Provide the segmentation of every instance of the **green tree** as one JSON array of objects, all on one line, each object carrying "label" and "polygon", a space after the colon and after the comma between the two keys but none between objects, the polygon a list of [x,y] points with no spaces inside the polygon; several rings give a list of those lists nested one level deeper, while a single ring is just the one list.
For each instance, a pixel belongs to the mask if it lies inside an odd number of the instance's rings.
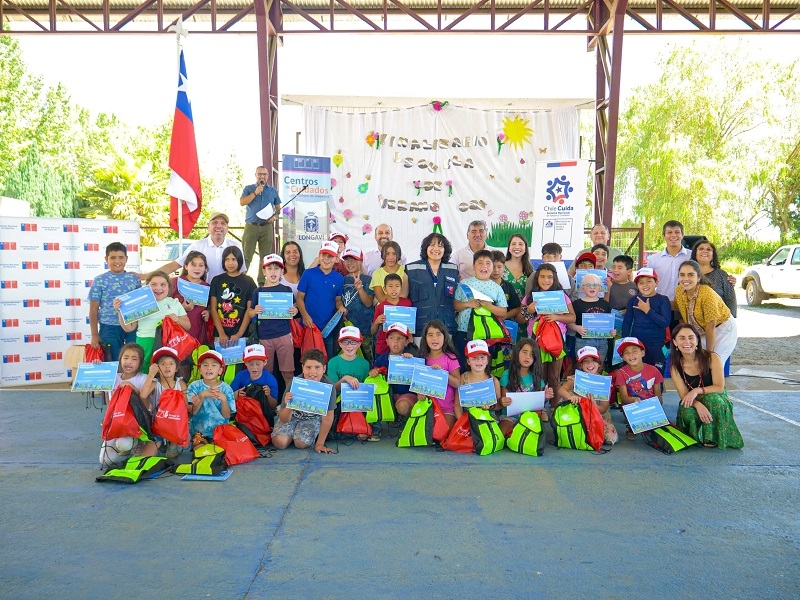
[{"label": "green tree", "polygon": [[768,61],[754,62],[743,47],[720,43],[712,48],[693,46],[676,48],[660,63],[661,75],[655,83],[635,90],[620,118],[617,181],[620,197],[633,197],[633,216],[645,222],[648,248],[661,246],[661,224],[668,219],[680,220],[688,233],[702,233],[722,244],[740,235],[749,216],[757,211],[758,194],[752,192],[751,180],[754,169],[754,149],[767,133],[774,120],[770,103],[783,67]]},{"label": "green tree", "polygon": [[3,195],[26,201],[30,204],[31,210],[34,216],[72,218],[76,216],[78,212],[77,195],[78,183],[75,178],[67,174],[59,172],[43,162],[38,147],[35,143],[28,150],[23,160],[7,177]]}]

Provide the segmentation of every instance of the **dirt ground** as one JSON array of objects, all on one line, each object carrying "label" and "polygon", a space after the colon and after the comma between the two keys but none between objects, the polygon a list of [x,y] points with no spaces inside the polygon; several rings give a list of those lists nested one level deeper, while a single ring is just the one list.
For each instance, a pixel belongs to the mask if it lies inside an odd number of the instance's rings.
[{"label": "dirt ground", "polygon": [[732,358],[732,367],[758,365],[768,370],[771,365],[797,365],[800,357],[800,300],[771,300],[764,303],[759,307],[747,307],[743,295],[739,295],[739,308],[737,318],[739,339]]}]

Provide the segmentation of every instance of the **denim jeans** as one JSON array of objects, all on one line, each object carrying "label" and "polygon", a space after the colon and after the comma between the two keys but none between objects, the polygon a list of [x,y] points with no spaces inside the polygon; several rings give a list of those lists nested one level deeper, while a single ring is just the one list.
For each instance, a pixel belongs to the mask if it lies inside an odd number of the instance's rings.
[{"label": "denim jeans", "polygon": [[118,325],[110,325],[99,323],[99,332],[100,344],[104,346],[109,352],[109,360],[115,362],[119,360],[119,356],[122,346],[127,343],[135,342],[136,336],[136,331],[126,332]]}]

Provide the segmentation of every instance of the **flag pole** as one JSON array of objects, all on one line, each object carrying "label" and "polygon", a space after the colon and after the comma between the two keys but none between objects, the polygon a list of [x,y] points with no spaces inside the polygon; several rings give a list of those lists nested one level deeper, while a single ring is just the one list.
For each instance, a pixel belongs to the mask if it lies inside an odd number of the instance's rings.
[{"label": "flag pole", "polygon": [[[182,256],[183,252],[183,199],[176,197],[176,204],[178,216],[178,236],[179,234],[178,256]],[[182,50],[182,37],[186,37],[186,31],[183,26],[182,15],[179,15],[176,26],[177,57],[177,61],[180,74],[180,57]]]}]

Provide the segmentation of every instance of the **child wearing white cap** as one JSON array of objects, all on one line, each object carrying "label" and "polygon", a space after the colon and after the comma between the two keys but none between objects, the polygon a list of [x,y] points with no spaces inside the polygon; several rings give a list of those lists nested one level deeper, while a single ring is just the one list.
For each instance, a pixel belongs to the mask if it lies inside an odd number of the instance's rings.
[{"label": "child wearing white cap", "polygon": [[[407,347],[411,340],[411,335],[406,325],[402,323],[392,323],[387,327],[386,336],[387,351],[379,354],[376,358],[372,368],[369,372],[369,377],[388,374],[389,357],[401,355],[408,359],[414,356]],[[410,385],[391,384],[392,397],[397,413],[402,416],[407,417],[417,400],[417,395],[409,390]]]},{"label": "child wearing white cap", "polygon": [[[328,361],[327,374],[334,383],[336,393],[340,395],[342,383],[346,383],[354,389],[358,389],[359,385],[369,376],[370,365],[368,361],[357,354],[359,348],[362,342],[362,335],[359,329],[353,326],[347,326],[339,329],[338,342],[342,352]],[[373,441],[380,441],[380,424],[378,423],[376,436],[359,436],[359,440],[369,439]],[[377,428],[373,424],[373,432]]]},{"label": "child wearing white cap", "polygon": [[[576,362],[577,360],[576,369],[590,374],[599,375],[602,373],[602,365],[600,356],[596,348],[592,346],[586,346],[577,351]],[[606,442],[615,443],[618,439],[618,435],[614,426],[611,422],[609,410],[609,400],[594,400],[595,403],[604,419],[604,437]],[[558,391],[558,398],[577,404],[582,397],[574,392],[574,376],[569,376],[563,385],[561,385]],[[610,386],[608,398],[610,399],[613,386]]]},{"label": "child wearing white cap", "polygon": [[[493,402],[487,402],[487,407],[495,405],[501,393],[499,381],[491,374],[490,353],[486,341],[482,340],[474,340],[467,342],[465,349],[465,357],[467,365],[467,371],[461,374],[461,385],[465,385],[483,382],[489,379],[493,380],[495,393]],[[454,412],[456,419],[462,416],[463,410],[460,403],[459,389],[457,388],[455,392]]]},{"label": "child wearing white cap", "polygon": [[[621,403],[625,405],[656,397],[662,402],[661,393],[661,385],[664,381],[661,371],[654,366],[644,363],[645,348],[641,341],[634,337],[626,337],[621,339],[618,350],[619,355],[623,358],[625,364],[614,373],[614,384],[619,393]],[[637,439],[629,425],[626,432],[627,439],[632,440]]]},{"label": "child wearing white cap", "polygon": [[[256,289],[251,300],[250,318],[256,320],[258,338],[266,353],[266,371],[271,374],[274,367],[274,362],[276,358],[287,389],[289,388],[295,371],[294,350],[289,319],[283,318],[263,318],[265,309],[259,302],[261,293],[274,294],[292,294],[292,288],[280,283],[281,278],[284,273],[284,262],[281,256],[277,254],[269,254],[262,260],[262,267],[265,279],[264,286]],[[298,313],[297,305],[293,303],[288,312],[292,317]],[[272,398],[278,397],[276,392]]]}]

